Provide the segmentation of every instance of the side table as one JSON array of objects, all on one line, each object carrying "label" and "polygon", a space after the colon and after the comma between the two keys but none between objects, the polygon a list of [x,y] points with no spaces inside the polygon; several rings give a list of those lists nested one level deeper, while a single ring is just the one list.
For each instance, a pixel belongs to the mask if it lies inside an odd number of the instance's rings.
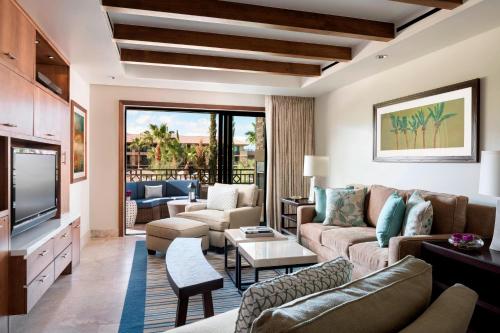
[{"label": "side table", "polygon": [[297,235],[297,208],[301,206],[314,205],[315,203],[310,201],[306,198],[295,199],[284,197],[286,198],[281,198],[281,232],[285,234],[292,235]]},{"label": "side table", "polygon": [[197,201],[195,202],[190,202],[190,201],[186,199],[187,200],[182,199],[184,200],[172,200],[167,203],[169,214],[170,217],[174,217],[178,214],[184,212],[185,212],[185,207],[190,204],[201,203],[203,203],[207,201],[205,200],[197,199]]},{"label": "side table", "polygon": [[137,216],[137,204],[135,200],[126,200],[126,227],[129,228],[133,228],[135,224]]},{"label": "side table", "polygon": [[478,293],[479,297],[473,317],[469,328],[469,332],[489,332],[492,327],[500,327],[500,289],[499,285],[500,277],[500,252],[494,251],[489,249],[491,240],[485,240],[485,244],[480,250],[460,250],[452,246],[446,241],[427,241],[422,243],[422,250],[421,254],[422,258],[433,266],[433,296],[436,297],[444,290],[456,283],[462,284],[472,289]]}]

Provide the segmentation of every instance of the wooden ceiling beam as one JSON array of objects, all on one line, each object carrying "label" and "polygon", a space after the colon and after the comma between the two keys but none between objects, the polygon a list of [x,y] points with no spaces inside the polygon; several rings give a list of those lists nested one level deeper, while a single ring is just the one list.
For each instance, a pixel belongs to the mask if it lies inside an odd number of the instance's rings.
[{"label": "wooden ceiling beam", "polygon": [[272,55],[306,59],[348,61],[352,59],[351,48],[345,47],[297,42],[258,38],[181,30],[114,24],[114,39],[121,42],[144,45],[159,45],[225,51],[233,51],[245,53]]},{"label": "wooden ceiling beam", "polygon": [[463,0],[391,0],[391,1],[404,3],[424,6],[444,9],[451,10],[456,8],[463,4]]},{"label": "wooden ceiling beam", "polygon": [[301,11],[225,1],[209,0],[171,0],[167,1],[149,0],[102,0],[102,4],[109,11],[114,11],[127,14],[135,14],[166,17],[203,22],[220,23],[263,28],[312,33],[326,35],[331,35],[378,41],[389,41],[395,37],[394,24],[385,22]]},{"label": "wooden ceiling beam", "polygon": [[121,49],[121,61],[129,63],[159,65],[213,69],[231,70],[236,71],[265,73],[307,77],[317,76],[321,75],[321,69],[319,65],[292,63],[247,59],[188,54],[173,53],[130,49]]}]

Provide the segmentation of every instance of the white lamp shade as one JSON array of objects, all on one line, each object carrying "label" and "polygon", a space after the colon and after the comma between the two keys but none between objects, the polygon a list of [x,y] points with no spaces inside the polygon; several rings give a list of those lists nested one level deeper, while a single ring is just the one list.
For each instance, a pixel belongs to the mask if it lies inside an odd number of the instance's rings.
[{"label": "white lamp shade", "polygon": [[319,176],[323,177],[328,176],[329,162],[329,156],[321,156],[305,155],[304,160],[304,176]]},{"label": "white lamp shade", "polygon": [[500,151],[483,151],[481,157],[480,177],[479,186],[479,193],[485,195],[497,197],[500,197]]}]

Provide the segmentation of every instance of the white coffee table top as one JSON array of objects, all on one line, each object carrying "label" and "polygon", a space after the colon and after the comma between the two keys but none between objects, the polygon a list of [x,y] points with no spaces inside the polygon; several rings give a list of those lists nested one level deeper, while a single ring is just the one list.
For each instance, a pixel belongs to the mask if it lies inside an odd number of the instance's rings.
[{"label": "white coffee table top", "polygon": [[273,230],[275,236],[259,237],[245,237],[245,234],[239,229],[226,229],[224,232],[225,237],[230,243],[237,247],[241,243],[253,242],[276,241],[284,241],[288,240],[288,238],[275,230]]},{"label": "white coffee table top", "polygon": [[167,202],[167,205],[185,206],[189,204],[204,203],[207,201],[203,199],[197,199],[197,201],[195,202],[191,202],[190,200],[186,199],[183,199],[179,200],[171,200]]},{"label": "white coffee table top", "polygon": [[239,243],[239,252],[252,266],[256,268],[273,267],[299,265],[316,264],[318,259],[316,254],[299,244],[294,240],[287,241],[275,241],[257,242]]}]

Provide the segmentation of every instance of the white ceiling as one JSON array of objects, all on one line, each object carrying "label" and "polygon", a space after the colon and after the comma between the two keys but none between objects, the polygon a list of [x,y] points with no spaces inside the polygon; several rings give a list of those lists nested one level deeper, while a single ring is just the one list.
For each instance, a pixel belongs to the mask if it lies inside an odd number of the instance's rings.
[{"label": "white ceiling", "polygon": [[[315,96],[403,63],[500,25],[500,0],[470,0],[464,5],[452,11],[443,10],[407,29],[391,42],[367,42],[346,38],[234,26],[225,24],[204,23],[112,13],[110,17],[113,22],[250,36],[349,46],[353,48],[354,61],[337,65],[323,73],[321,77],[307,79],[278,75],[153,66],[124,64],[120,63],[118,49],[113,40],[107,16],[98,0],[17,0],[61,49],[81,76],[91,84],[103,84],[148,87],[268,94],[307,95]],[[430,9],[384,0],[232,0],[238,2],[325,13],[392,22],[397,26]],[[148,48],[177,52],[213,55],[212,51],[157,47]],[[292,61],[288,57],[245,55],[251,58]],[[225,51],[216,55],[244,57],[239,53]],[[375,60],[375,54],[390,54],[389,58],[382,61]],[[308,60],[307,63],[328,63]]]}]

